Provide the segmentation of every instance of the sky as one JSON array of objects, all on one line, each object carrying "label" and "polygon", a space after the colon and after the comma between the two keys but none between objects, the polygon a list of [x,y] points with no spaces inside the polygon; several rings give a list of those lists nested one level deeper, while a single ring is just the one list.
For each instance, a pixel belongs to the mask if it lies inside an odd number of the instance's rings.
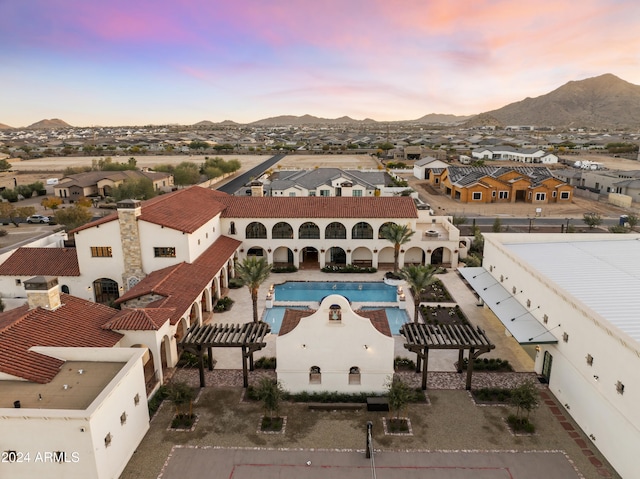
[{"label": "sky", "polygon": [[59,118],[74,126],[192,124],[203,120],[245,123],[280,115],[312,115],[325,118],[349,117],[360,120],[370,118],[380,121],[413,120],[429,113],[472,115],[527,98],[545,94],[568,82],[610,73],[632,83],[640,84],[640,0],[151,0],[0,0],[0,122],[18,128],[43,119]]}]

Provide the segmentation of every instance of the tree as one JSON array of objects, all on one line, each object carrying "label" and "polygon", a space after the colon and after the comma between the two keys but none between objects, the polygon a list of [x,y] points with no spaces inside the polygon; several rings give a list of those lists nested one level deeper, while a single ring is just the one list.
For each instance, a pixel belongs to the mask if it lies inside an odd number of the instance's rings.
[{"label": "tree", "polygon": [[408,225],[400,225],[396,223],[391,223],[383,226],[380,232],[381,237],[394,244],[394,273],[398,272],[400,247],[407,243],[415,233]]},{"label": "tree", "polygon": [[146,200],[155,197],[157,193],[151,180],[147,178],[140,178],[138,179],[132,179],[126,180],[112,191],[112,195],[117,202],[126,199],[131,199]]},{"label": "tree", "polygon": [[56,210],[62,203],[62,199],[58,197],[52,196],[54,197],[46,197],[41,200],[41,206],[42,206],[46,209]]},{"label": "tree", "polygon": [[539,406],[539,397],[537,388],[533,381],[528,380],[511,391],[511,397],[510,401],[513,406],[516,407],[516,417],[521,419],[522,412],[525,411],[527,412],[526,418],[528,419],[531,411]]},{"label": "tree", "polygon": [[57,210],[55,214],[55,219],[58,224],[64,225],[67,232],[89,222],[92,218],[92,214],[89,209],[75,203],[72,207]]},{"label": "tree", "polygon": [[258,323],[258,309],[257,305],[259,288],[262,283],[269,277],[272,267],[267,262],[265,258],[260,258],[252,256],[246,258],[240,263],[236,263],[236,272],[237,276],[249,289],[253,305],[253,319],[254,323]]},{"label": "tree", "polygon": [[23,207],[15,208],[13,216],[24,218],[31,216],[36,214],[36,210],[35,207],[31,206],[25,206]]},{"label": "tree", "polygon": [[627,223],[628,223],[631,230],[635,232],[635,228],[638,224],[639,220],[640,219],[638,215],[633,214],[629,214],[627,219]]},{"label": "tree", "polygon": [[468,220],[468,218],[464,216],[460,216],[454,215],[452,217],[452,224],[457,227],[461,225],[464,225]]},{"label": "tree", "polygon": [[176,185],[184,186],[188,185],[192,185],[198,183],[200,179],[200,173],[199,168],[197,164],[192,162],[182,162],[176,166],[173,173],[174,175],[174,181]]},{"label": "tree", "polygon": [[0,160],[0,171],[7,171],[11,169],[11,163],[6,160],[7,159],[4,159]]},{"label": "tree", "polygon": [[418,316],[421,293],[436,280],[435,275],[435,267],[431,265],[426,266],[422,265],[410,265],[405,267],[399,272],[403,278],[410,286],[414,300],[414,322],[418,324]]},{"label": "tree", "polygon": [[501,232],[502,230],[502,225],[501,221],[499,217],[496,217],[493,224],[492,229],[493,232]]},{"label": "tree", "polygon": [[186,415],[182,408],[185,404],[189,403],[189,410],[188,417],[192,417],[192,402],[195,395],[193,389],[187,384],[183,382],[177,382],[171,384],[168,389],[168,397],[173,403],[176,409],[176,415]]},{"label": "tree", "polygon": [[394,376],[391,380],[387,382],[387,387],[388,389],[387,394],[390,408],[392,412],[395,411],[395,418],[398,419],[402,411],[410,401],[413,395],[413,393],[407,384],[398,377]]},{"label": "tree", "polygon": [[280,404],[285,392],[280,382],[269,377],[263,377],[260,381],[256,391],[257,396],[260,401],[262,401],[265,412],[268,413],[270,418],[273,419],[273,414],[278,412]]},{"label": "tree", "polygon": [[591,212],[589,213],[584,213],[583,218],[583,222],[588,225],[591,230],[602,223],[602,219],[600,214]]}]

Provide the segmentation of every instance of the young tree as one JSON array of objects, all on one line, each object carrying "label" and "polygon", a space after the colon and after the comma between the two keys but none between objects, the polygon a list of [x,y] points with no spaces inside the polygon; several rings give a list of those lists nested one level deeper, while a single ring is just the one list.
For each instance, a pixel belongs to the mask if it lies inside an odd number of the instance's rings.
[{"label": "young tree", "polygon": [[280,403],[285,392],[280,382],[269,377],[263,377],[260,382],[256,390],[257,396],[262,402],[266,413],[273,420],[273,414],[279,412]]},{"label": "young tree", "polygon": [[41,207],[42,205],[45,209],[50,209],[53,211],[57,209],[62,203],[62,199],[58,197],[52,196],[54,197],[46,197],[41,200]]},{"label": "young tree", "polygon": [[28,217],[37,213],[35,207],[31,206],[23,206],[25,207],[20,207],[15,209],[14,211],[14,215],[13,216],[24,218]]},{"label": "young tree", "polygon": [[422,265],[410,265],[404,267],[400,272],[401,276],[410,286],[414,300],[414,322],[418,324],[418,316],[421,293],[436,280],[435,275],[435,268],[431,265],[426,266]]},{"label": "young tree", "polygon": [[192,185],[198,183],[200,179],[200,173],[199,168],[197,164],[192,162],[183,162],[176,166],[173,173],[174,175],[174,183],[181,186]]},{"label": "young tree", "polygon": [[192,387],[183,382],[177,382],[171,384],[168,389],[168,397],[173,403],[176,409],[176,415],[185,415],[183,409],[184,405],[189,404],[189,412],[187,416],[192,417],[192,402],[195,395]]},{"label": "young tree", "polygon": [[402,411],[410,401],[413,393],[407,384],[395,375],[391,380],[387,382],[387,392],[390,410],[395,413],[395,418],[398,419]]},{"label": "young tree", "polygon": [[468,218],[464,216],[453,215],[452,218],[452,224],[457,227],[461,225],[465,225],[468,220]]},{"label": "young tree", "polygon": [[250,293],[253,305],[253,319],[254,323],[258,323],[258,306],[257,306],[259,287],[269,276],[272,268],[267,262],[265,258],[260,258],[251,256],[244,259],[241,263],[237,263],[235,268],[237,276],[247,287]]},{"label": "young tree", "polygon": [[528,380],[511,391],[511,403],[516,409],[516,417],[521,419],[522,412],[526,410],[526,417],[528,421],[530,413],[533,409],[537,408],[539,404],[539,395],[536,386],[532,381]]},{"label": "young tree", "polygon": [[398,271],[399,256],[401,245],[406,244],[415,233],[408,225],[400,225],[395,223],[391,223],[382,227],[380,234],[383,238],[394,244],[394,274]]},{"label": "young tree", "polygon": [[591,230],[597,226],[599,226],[602,222],[601,214],[589,212],[591,213],[584,213],[583,218],[583,222],[587,225],[588,225]]},{"label": "young tree", "polygon": [[501,221],[499,217],[496,217],[493,224],[492,229],[493,232],[501,232],[502,230],[502,225]]},{"label": "young tree", "polygon": [[638,224],[639,220],[639,216],[635,214],[629,214],[628,217],[627,222],[629,226],[632,231],[635,231],[635,228]]}]

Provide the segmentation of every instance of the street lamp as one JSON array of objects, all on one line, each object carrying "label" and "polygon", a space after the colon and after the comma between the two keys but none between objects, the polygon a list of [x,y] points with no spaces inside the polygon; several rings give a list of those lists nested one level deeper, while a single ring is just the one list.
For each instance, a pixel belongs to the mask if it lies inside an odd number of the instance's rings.
[{"label": "street lamp", "polygon": [[531,233],[532,229],[533,222],[535,219],[535,218],[528,216],[529,226],[528,233]]},{"label": "street lamp", "polygon": [[570,232],[568,231],[569,225],[571,218],[565,218],[566,220],[565,234],[566,233]]}]

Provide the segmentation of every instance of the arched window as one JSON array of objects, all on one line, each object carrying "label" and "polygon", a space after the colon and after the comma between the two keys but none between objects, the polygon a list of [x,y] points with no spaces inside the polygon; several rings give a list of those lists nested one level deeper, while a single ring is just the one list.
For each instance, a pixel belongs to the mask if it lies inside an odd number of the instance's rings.
[{"label": "arched window", "polygon": [[69,294],[70,292],[70,290],[68,286],[66,285],[61,285],[61,289],[62,293]]},{"label": "arched window", "polygon": [[267,232],[265,226],[261,223],[257,222],[253,222],[246,226],[246,239],[267,239]]},{"label": "arched window", "polygon": [[359,367],[355,366],[352,366],[349,371],[349,384],[352,385],[360,385],[361,383],[361,375]]},{"label": "arched window", "polygon": [[383,229],[387,227],[396,224],[392,222],[386,222],[379,228],[378,233],[378,239],[385,239],[383,235],[382,234]]},{"label": "arched window", "polygon": [[312,366],[310,369],[309,378],[309,384],[321,384],[321,371],[320,367],[316,366]]},{"label": "arched window", "polygon": [[330,306],[329,311],[329,320],[332,321],[341,321],[341,308],[339,305],[335,304]]},{"label": "arched window", "polygon": [[279,222],[274,225],[272,229],[272,239],[293,239],[293,231],[292,226],[285,222]]},{"label": "arched window", "polygon": [[347,238],[345,226],[341,223],[337,222],[332,222],[326,227],[325,232],[325,239],[345,239]]},{"label": "arched window", "polygon": [[373,231],[372,226],[365,222],[359,222],[353,227],[352,232],[352,239],[373,239]]},{"label": "arched window", "polygon": [[315,223],[311,222],[306,222],[301,225],[299,229],[299,239],[320,239],[320,232],[319,228]]},{"label": "arched window", "polygon": [[93,281],[93,286],[95,298],[95,302],[102,304],[107,304],[111,303],[116,300],[119,296],[119,290],[118,283],[108,278],[101,278]]}]

